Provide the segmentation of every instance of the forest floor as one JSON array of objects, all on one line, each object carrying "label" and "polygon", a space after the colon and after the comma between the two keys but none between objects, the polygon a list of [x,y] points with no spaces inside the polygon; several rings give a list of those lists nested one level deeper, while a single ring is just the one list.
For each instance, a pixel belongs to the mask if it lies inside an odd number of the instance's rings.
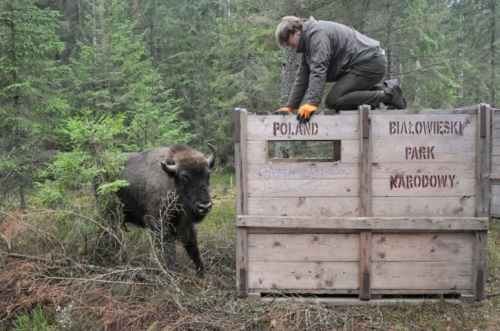
[{"label": "forest floor", "polygon": [[[178,248],[179,274],[169,274],[151,251],[149,239],[143,230],[132,228],[126,235],[123,257],[109,265],[95,264],[90,257],[99,253],[99,249],[90,246],[91,238],[89,234],[82,235],[82,243],[75,239],[65,241],[59,238],[69,237],[71,232],[60,235],[41,225],[38,217],[5,213],[0,228],[0,331],[44,330],[127,330],[167,331],[198,330],[379,330],[389,331],[404,330],[500,330],[500,227],[497,220],[491,220],[488,241],[488,262],[486,300],[469,304],[444,299],[416,304],[401,302],[388,306],[368,305],[336,306],[330,303],[315,300],[259,301],[238,298],[236,290],[235,213],[235,189],[231,182],[215,183],[212,190],[215,206],[211,216],[199,228],[200,247],[207,269],[207,276],[203,278],[196,277],[189,259],[180,246]],[[75,226],[71,233],[84,231],[82,226]]]}]

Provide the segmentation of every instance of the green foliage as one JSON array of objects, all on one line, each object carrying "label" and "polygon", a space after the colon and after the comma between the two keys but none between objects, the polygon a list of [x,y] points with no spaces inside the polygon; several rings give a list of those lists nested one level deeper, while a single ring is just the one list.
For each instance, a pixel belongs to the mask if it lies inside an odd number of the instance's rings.
[{"label": "green foliage", "polygon": [[38,173],[42,181],[37,184],[41,193],[38,197],[37,201],[42,204],[64,203],[63,199],[68,196],[64,191],[71,190],[82,190],[87,191],[91,189],[95,178],[100,175],[111,181],[105,191],[110,192],[126,184],[112,180],[123,170],[123,157],[119,155],[120,145],[116,143],[115,137],[124,131],[123,122],[123,116],[110,117],[106,115],[94,121],[92,112],[87,110],[82,115],[71,118],[66,121],[66,126],[58,130],[63,134],[68,136],[69,152],[61,152],[56,155],[54,162]]},{"label": "green foliage", "polygon": [[26,311],[17,316],[14,323],[14,331],[43,331],[52,330],[49,326],[49,322],[50,318],[40,307],[34,308],[36,309]]},{"label": "green foliage", "polygon": [[[3,156],[0,160],[0,188],[0,196],[5,197],[15,192],[20,192],[21,205],[25,199],[25,189],[32,185],[33,175],[43,163],[49,161],[52,155],[51,149],[56,148],[59,139],[52,129],[66,116],[69,108],[62,91],[63,82],[69,72],[67,67],[55,60],[62,52],[65,47],[57,35],[59,13],[46,9],[41,9],[31,0],[8,0],[1,3],[0,21],[0,104],[0,152]],[[0,201],[6,201],[1,197]]]}]

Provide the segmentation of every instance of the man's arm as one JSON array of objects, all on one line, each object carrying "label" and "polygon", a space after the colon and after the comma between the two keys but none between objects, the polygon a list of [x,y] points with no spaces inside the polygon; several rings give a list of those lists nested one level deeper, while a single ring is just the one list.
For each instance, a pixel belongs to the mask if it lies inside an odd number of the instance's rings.
[{"label": "man's arm", "polygon": [[330,40],[325,31],[317,31],[310,37],[310,47],[311,57],[310,66],[309,85],[308,83],[309,91],[307,97],[307,103],[319,106],[321,103],[326,79],[327,71],[329,67],[331,55],[331,49]]},{"label": "man's arm", "polygon": [[300,105],[308,88],[309,84],[309,80],[310,72],[308,64],[306,60],[305,53],[301,57],[301,61],[299,69],[289,97],[286,106],[292,107],[293,109],[297,109]]}]

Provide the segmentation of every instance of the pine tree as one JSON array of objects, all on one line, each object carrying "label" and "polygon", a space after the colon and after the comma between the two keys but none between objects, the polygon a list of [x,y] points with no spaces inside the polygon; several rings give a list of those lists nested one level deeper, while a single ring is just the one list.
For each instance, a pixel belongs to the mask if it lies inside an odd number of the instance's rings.
[{"label": "pine tree", "polygon": [[[0,3],[0,73],[0,193],[5,197],[16,191],[19,199],[13,198],[13,201],[20,202],[22,209],[26,208],[26,193],[33,183],[33,176],[40,167],[49,160],[52,153],[50,151],[58,147],[58,139],[52,130],[68,112],[68,105],[61,92],[63,80],[68,72],[68,68],[60,64],[55,60],[64,50],[64,44],[59,39],[56,33],[58,26],[58,13],[47,9],[39,9],[32,0],[7,0]],[[4,203],[1,198],[0,207]]]}]

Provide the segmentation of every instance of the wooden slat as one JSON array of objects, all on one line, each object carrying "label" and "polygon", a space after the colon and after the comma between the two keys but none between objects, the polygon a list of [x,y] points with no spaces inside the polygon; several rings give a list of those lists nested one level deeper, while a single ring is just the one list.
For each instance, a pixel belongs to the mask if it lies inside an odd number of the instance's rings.
[{"label": "wooden slat", "polygon": [[374,291],[378,289],[389,290],[401,289],[410,294],[412,290],[448,290],[451,292],[456,289],[470,289],[472,282],[472,263],[467,264],[460,262],[449,261],[447,262],[374,262],[372,264],[372,278],[371,286]]},{"label": "wooden slat", "polygon": [[295,116],[284,116],[280,115],[268,116],[248,116],[248,131],[247,140],[266,140],[270,141],[275,140],[346,140],[348,139],[359,140],[358,114],[353,115],[333,116],[313,116],[310,122],[306,124],[301,124],[296,120]]},{"label": "wooden slat", "polygon": [[372,140],[382,140],[391,139],[395,140],[411,138],[425,138],[426,137],[430,139],[439,137],[444,138],[446,137],[458,139],[467,137],[472,138],[476,137],[477,127],[477,114],[455,114],[451,113],[447,114],[426,113],[414,114],[380,114],[372,113],[371,117],[372,133]]},{"label": "wooden slat", "polygon": [[372,216],[372,158],[371,147],[372,145],[370,127],[370,106],[366,105],[362,105],[359,110],[360,112],[360,121],[361,133],[360,140],[362,140],[360,151],[360,159],[361,157],[360,166],[360,200],[361,204],[360,209],[360,216]]},{"label": "wooden slat", "polygon": [[359,196],[359,179],[308,179],[288,180],[283,179],[279,180],[248,180],[248,196],[253,197],[339,197],[355,197]]},{"label": "wooden slat", "polygon": [[360,300],[370,300],[371,294],[371,279],[372,247],[372,231],[361,231],[359,237],[360,235],[360,271],[359,294]]},{"label": "wooden slat", "polygon": [[236,116],[239,120],[234,124],[239,126],[236,131],[240,132],[240,141],[235,143],[235,163],[236,173],[237,195],[237,214],[246,214],[248,210],[245,199],[247,190],[247,175],[248,171],[247,166],[247,144],[246,140],[247,130],[247,113],[246,109],[238,108],[236,110]]},{"label": "wooden slat", "polygon": [[413,115],[418,114],[422,115],[437,114],[451,115],[456,114],[477,114],[477,106],[469,106],[471,107],[466,107],[450,109],[408,109],[400,110],[396,109],[390,110],[373,110],[371,114],[378,115],[404,115],[409,114]]},{"label": "wooden slat", "polygon": [[475,251],[473,273],[473,281],[472,283],[474,296],[476,300],[483,300],[485,295],[486,279],[487,250],[487,239],[488,235],[487,231],[478,231],[474,242],[475,246]]},{"label": "wooden slat", "polygon": [[[268,146],[267,141],[261,140],[255,141],[246,141],[247,152],[247,162],[250,163],[265,164],[268,160]],[[247,176],[251,174],[249,173]]]},{"label": "wooden slat", "polygon": [[490,215],[489,207],[490,197],[489,177],[491,166],[491,140],[490,136],[491,114],[491,110],[489,106],[485,104],[479,104],[479,114],[477,144],[477,158],[476,162],[477,168],[476,204],[476,209],[477,211],[476,216],[481,217]]},{"label": "wooden slat", "polygon": [[376,163],[380,162],[415,163],[476,163],[476,138],[468,139],[463,138],[461,139],[445,137],[424,137],[406,138],[394,137],[390,140],[377,140],[373,139],[372,154],[372,160]]},{"label": "wooden slat", "polygon": [[397,231],[472,231],[488,230],[489,217],[484,217],[479,218],[475,217],[468,218],[450,217],[355,217],[351,218],[345,217],[320,217],[274,216],[257,216],[237,215],[236,220],[236,226],[270,228],[326,229],[347,230],[367,230],[392,232]]},{"label": "wooden slat", "polygon": [[400,262],[404,261],[411,262],[445,262],[452,261],[455,263],[463,263],[471,265],[474,258],[475,238],[474,232],[454,233],[431,233],[408,234],[410,233],[400,234],[374,234],[372,241],[373,245],[372,254],[372,260],[378,262]]},{"label": "wooden slat", "polygon": [[236,233],[236,280],[237,292],[239,297],[246,297],[248,293],[248,233],[247,229],[243,228],[237,228]]},{"label": "wooden slat", "polygon": [[[410,216],[417,217],[445,217],[449,216],[462,217],[474,217],[476,214],[476,208],[474,196],[460,196],[450,197],[446,196],[422,197],[409,196],[405,197],[382,197],[373,197],[373,216],[382,217],[398,217],[396,216],[406,217]],[[500,208],[500,200],[499,205]]]},{"label": "wooden slat", "polygon": [[404,176],[400,178],[386,179],[373,179],[373,197],[379,196],[386,197],[408,196],[417,197],[450,196],[476,196],[476,187],[477,181],[474,179],[461,179],[456,176],[451,174],[421,175],[416,174],[412,176]]},{"label": "wooden slat", "polygon": [[[318,198],[310,197],[287,197],[283,198],[255,197],[247,197],[249,210],[248,215],[261,215],[284,216],[290,215],[297,216],[305,216],[320,215],[326,217],[343,217],[341,216],[354,217],[359,216],[359,210],[360,204],[359,197],[337,197],[333,198],[327,197]],[[475,213],[475,206],[473,210]]]},{"label": "wooden slat", "polygon": [[266,162],[268,163],[249,163],[247,168],[248,170],[248,179],[252,180],[256,179],[263,180],[285,180],[308,179],[360,179],[360,168],[359,163],[321,162],[284,163]]},{"label": "wooden slat", "polygon": [[456,175],[456,178],[465,179],[463,178],[476,179],[476,168],[475,163],[423,163],[417,162],[391,163],[381,162],[373,164],[373,178],[377,179],[386,178],[386,179],[397,175],[430,175],[443,174]]},{"label": "wooden slat", "polygon": [[249,266],[248,281],[250,289],[271,290],[285,290],[289,291],[298,290],[312,290],[319,289],[324,290],[333,289],[358,290],[358,286],[359,262],[281,262],[249,261]]},{"label": "wooden slat", "polygon": [[287,262],[302,262],[359,261],[359,234],[323,234],[319,233],[311,234],[276,234],[250,234],[248,237],[248,261]]}]

